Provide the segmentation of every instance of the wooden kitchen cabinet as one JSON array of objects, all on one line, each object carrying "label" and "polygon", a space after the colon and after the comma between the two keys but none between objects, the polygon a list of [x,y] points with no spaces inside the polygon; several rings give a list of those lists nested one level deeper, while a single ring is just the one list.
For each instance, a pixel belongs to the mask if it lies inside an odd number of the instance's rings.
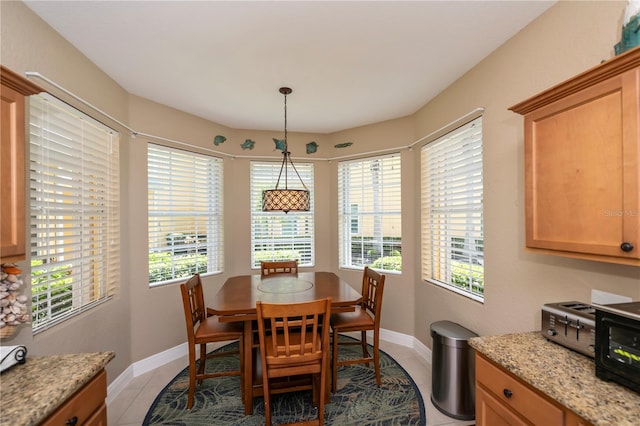
[{"label": "wooden kitchen cabinet", "polygon": [[529,385],[490,361],[476,352],[476,426],[516,426],[533,425],[556,426],[587,426],[591,424],[568,409],[553,401]]},{"label": "wooden kitchen cabinet", "polygon": [[612,59],[567,81],[510,108],[524,117],[525,199],[526,246],[532,250],[559,255],[615,263],[640,265],[640,49],[635,49]]},{"label": "wooden kitchen cabinet", "polygon": [[0,66],[0,76],[1,86],[0,95],[1,101],[0,110],[1,114],[0,119],[0,223],[0,263],[23,260],[25,256],[25,128],[25,96],[41,92],[42,89],[4,67]]},{"label": "wooden kitchen cabinet", "polygon": [[99,426],[107,426],[107,413],[105,401],[107,395],[106,372],[102,370],[94,378],[78,391],[43,422],[42,426],[72,425]]}]

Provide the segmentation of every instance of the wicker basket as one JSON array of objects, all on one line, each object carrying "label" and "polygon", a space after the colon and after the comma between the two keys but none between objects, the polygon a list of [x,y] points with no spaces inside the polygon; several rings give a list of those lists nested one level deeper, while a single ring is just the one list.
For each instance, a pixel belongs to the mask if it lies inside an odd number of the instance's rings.
[{"label": "wicker basket", "polygon": [[16,332],[17,330],[17,326],[15,325],[6,325],[5,327],[1,328],[0,329],[0,339],[4,339],[12,337]]}]

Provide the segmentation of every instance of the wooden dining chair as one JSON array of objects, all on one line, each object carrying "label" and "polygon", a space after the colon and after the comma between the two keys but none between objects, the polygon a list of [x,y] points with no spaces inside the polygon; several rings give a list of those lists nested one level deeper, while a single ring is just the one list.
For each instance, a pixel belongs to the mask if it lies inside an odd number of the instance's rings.
[{"label": "wooden dining chair", "polygon": [[[189,360],[189,388],[187,409],[192,409],[196,383],[201,384],[204,379],[226,376],[239,375],[241,384],[243,383],[244,371],[243,362],[243,326],[241,322],[219,322],[219,318],[215,316],[207,316],[204,300],[202,282],[199,274],[196,274],[180,286],[182,297],[188,338]],[[235,355],[239,354],[240,364],[237,370],[210,373],[206,373],[206,360],[223,356]],[[239,351],[229,351],[207,354],[207,343],[228,341],[239,340]],[[196,349],[199,345],[199,363],[196,363]]]},{"label": "wooden dining chair", "polygon": [[[381,387],[381,379],[379,358],[379,333],[383,291],[384,289],[385,275],[380,274],[372,269],[365,267],[363,276],[362,289],[362,301],[353,312],[336,313],[331,315],[330,322],[332,333],[332,392],[335,393],[337,388],[337,367],[343,365],[348,365],[373,362],[374,366],[377,385]],[[338,360],[338,347],[343,345],[361,345],[362,351],[362,357]],[[361,331],[361,341],[347,341],[339,342],[339,333],[356,332]],[[369,355],[366,338],[366,331],[373,331],[373,356]]]},{"label": "wooden dining chair", "polygon": [[261,262],[261,276],[263,277],[280,274],[294,274],[294,275],[298,273],[298,260],[289,260],[287,261],[271,261],[269,262],[265,261]]},{"label": "wooden dining chair", "polygon": [[[262,367],[264,401],[266,426],[271,426],[271,394],[295,391],[312,388],[313,402],[318,408],[318,420],[308,424],[324,424],[324,407],[328,365],[329,343],[329,319],[332,299],[326,298],[315,301],[287,304],[256,303]],[[276,388],[276,383],[272,383],[273,379],[301,375],[312,375],[311,384],[292,387],[290,381],[285,388]]]}]

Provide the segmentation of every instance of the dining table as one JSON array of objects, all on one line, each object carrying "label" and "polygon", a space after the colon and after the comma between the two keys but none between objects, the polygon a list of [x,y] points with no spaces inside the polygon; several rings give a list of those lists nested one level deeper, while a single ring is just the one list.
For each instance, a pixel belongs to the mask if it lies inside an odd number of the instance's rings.
[{"label": "dining table", "polygon": [[244,381],[241,385],[245,414],[252,414],[254,397],[262,395],[261,375],[257,351],[259,347],[254,344],[254,324],[257,319],[256,302],[291,304],[327,298],[331,298],[331,312],[346,312],[353,311],[362,298],[361,294],[333,272],[302,272],[295,274],[280,274],[272,276],[250,275],[233,276],[228,278],[207,308],[208,314],[217,316],[221,322],[244,322],[243,344],[245,349],[242,362],[244,369]]}]

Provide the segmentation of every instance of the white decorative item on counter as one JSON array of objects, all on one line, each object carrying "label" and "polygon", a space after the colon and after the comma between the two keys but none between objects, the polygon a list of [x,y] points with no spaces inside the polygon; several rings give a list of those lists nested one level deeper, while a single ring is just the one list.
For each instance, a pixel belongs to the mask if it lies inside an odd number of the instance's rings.
[{"label": "white decorative item on counter", "polygon": [[0,373],[8,369],[17,364],[24,364],[26,361],[26,356],[27,350],[25,346],[18,345],[16,346],[0,346]]},{"label": "white decorative item on counter", "polygon": [[28,296],[21,293],[21,288],[23,284],[22,271],[14,264],[2,264],[0,275],[0,338],[8,338],[15,334],[18,325],[29,322],[30,318],[28,307]]}]

